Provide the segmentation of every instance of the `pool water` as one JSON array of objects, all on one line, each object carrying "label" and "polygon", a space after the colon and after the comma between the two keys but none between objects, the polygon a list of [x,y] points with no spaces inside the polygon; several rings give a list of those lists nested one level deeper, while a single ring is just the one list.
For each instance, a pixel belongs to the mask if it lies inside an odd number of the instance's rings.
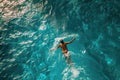
[{"label": "pool water", "polygon": [[[120,1],[116,0],[106,0],[108,1],[100,0],[2,0],[0,3],[0,61],[0,80],[120,80],[120,14],[119,16],[120,11],[120,7],[119,5]],[[66,42],[71,40],[72,38],[76,38],[75,41],[67,46],[70,53],[71,59],[73,63],[72,67],[68,64],[67,64],[65,59],[60,48],[52,52],[49,50],[59,45],[59,40],[62,38]]]}]

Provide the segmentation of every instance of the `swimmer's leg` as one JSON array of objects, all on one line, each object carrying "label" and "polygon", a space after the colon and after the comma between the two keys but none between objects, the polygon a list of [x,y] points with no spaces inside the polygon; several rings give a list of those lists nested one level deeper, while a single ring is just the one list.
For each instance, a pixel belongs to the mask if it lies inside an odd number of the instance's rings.
[{"label": "swimmer's leg", "polygon": [[70,56],[68,58],[68,65],[69,63],[72,67],[73,63]]},{"label": "swimmer's leg", "polygon": [[72,60],[71,59],[71,55],[70,57],[69,53],[66,53],[69,55],[65,56],[66,62],[72,66],[73,64]]}]

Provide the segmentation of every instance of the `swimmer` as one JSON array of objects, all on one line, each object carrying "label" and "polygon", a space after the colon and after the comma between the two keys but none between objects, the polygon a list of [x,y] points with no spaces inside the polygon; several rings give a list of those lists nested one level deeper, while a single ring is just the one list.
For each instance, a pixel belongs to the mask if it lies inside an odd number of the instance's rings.
[{"label": "swimmer", "polygon": [[68,64],[72,65],[72,63],[69,51],[68,52],[67,44],[68,44],[72,43],[75,39],[74,37],[72,40],[68,42],[64,42],[62,38],[60,41],[60,44],[55,48],[53,48],[49,51],[57,50],[55,49],[60,48],[62,49],[62,52]]}]

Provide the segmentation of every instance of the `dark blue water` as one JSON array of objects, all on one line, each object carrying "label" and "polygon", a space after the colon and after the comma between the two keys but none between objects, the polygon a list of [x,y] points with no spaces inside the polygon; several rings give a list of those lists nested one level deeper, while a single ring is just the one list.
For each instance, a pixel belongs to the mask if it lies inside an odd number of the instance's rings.
[{"label": "dark blue water", "polygon": [[[120,9],[119,0],[1,0],[0,3],[0,80],[120,80]],[[48,51],[57,45],[60,38],[64,38],[64,41],[69,41],[73,37],[77,38],[73,43],[68,45],[68,48],[71,54],[71,57],[75,67],[71,69],[70,66],[66,62],[62,53],[60,49],[53,52]]]}]

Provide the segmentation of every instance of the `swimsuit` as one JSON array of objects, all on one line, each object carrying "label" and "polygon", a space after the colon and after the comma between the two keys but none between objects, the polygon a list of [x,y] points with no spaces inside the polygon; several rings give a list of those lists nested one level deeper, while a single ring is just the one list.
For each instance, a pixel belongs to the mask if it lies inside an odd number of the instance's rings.
[{"label": "swimsuit", "polygon": [[65,58],[69,58],[70,56],[69,50],[67,53],[64,53]]}]

